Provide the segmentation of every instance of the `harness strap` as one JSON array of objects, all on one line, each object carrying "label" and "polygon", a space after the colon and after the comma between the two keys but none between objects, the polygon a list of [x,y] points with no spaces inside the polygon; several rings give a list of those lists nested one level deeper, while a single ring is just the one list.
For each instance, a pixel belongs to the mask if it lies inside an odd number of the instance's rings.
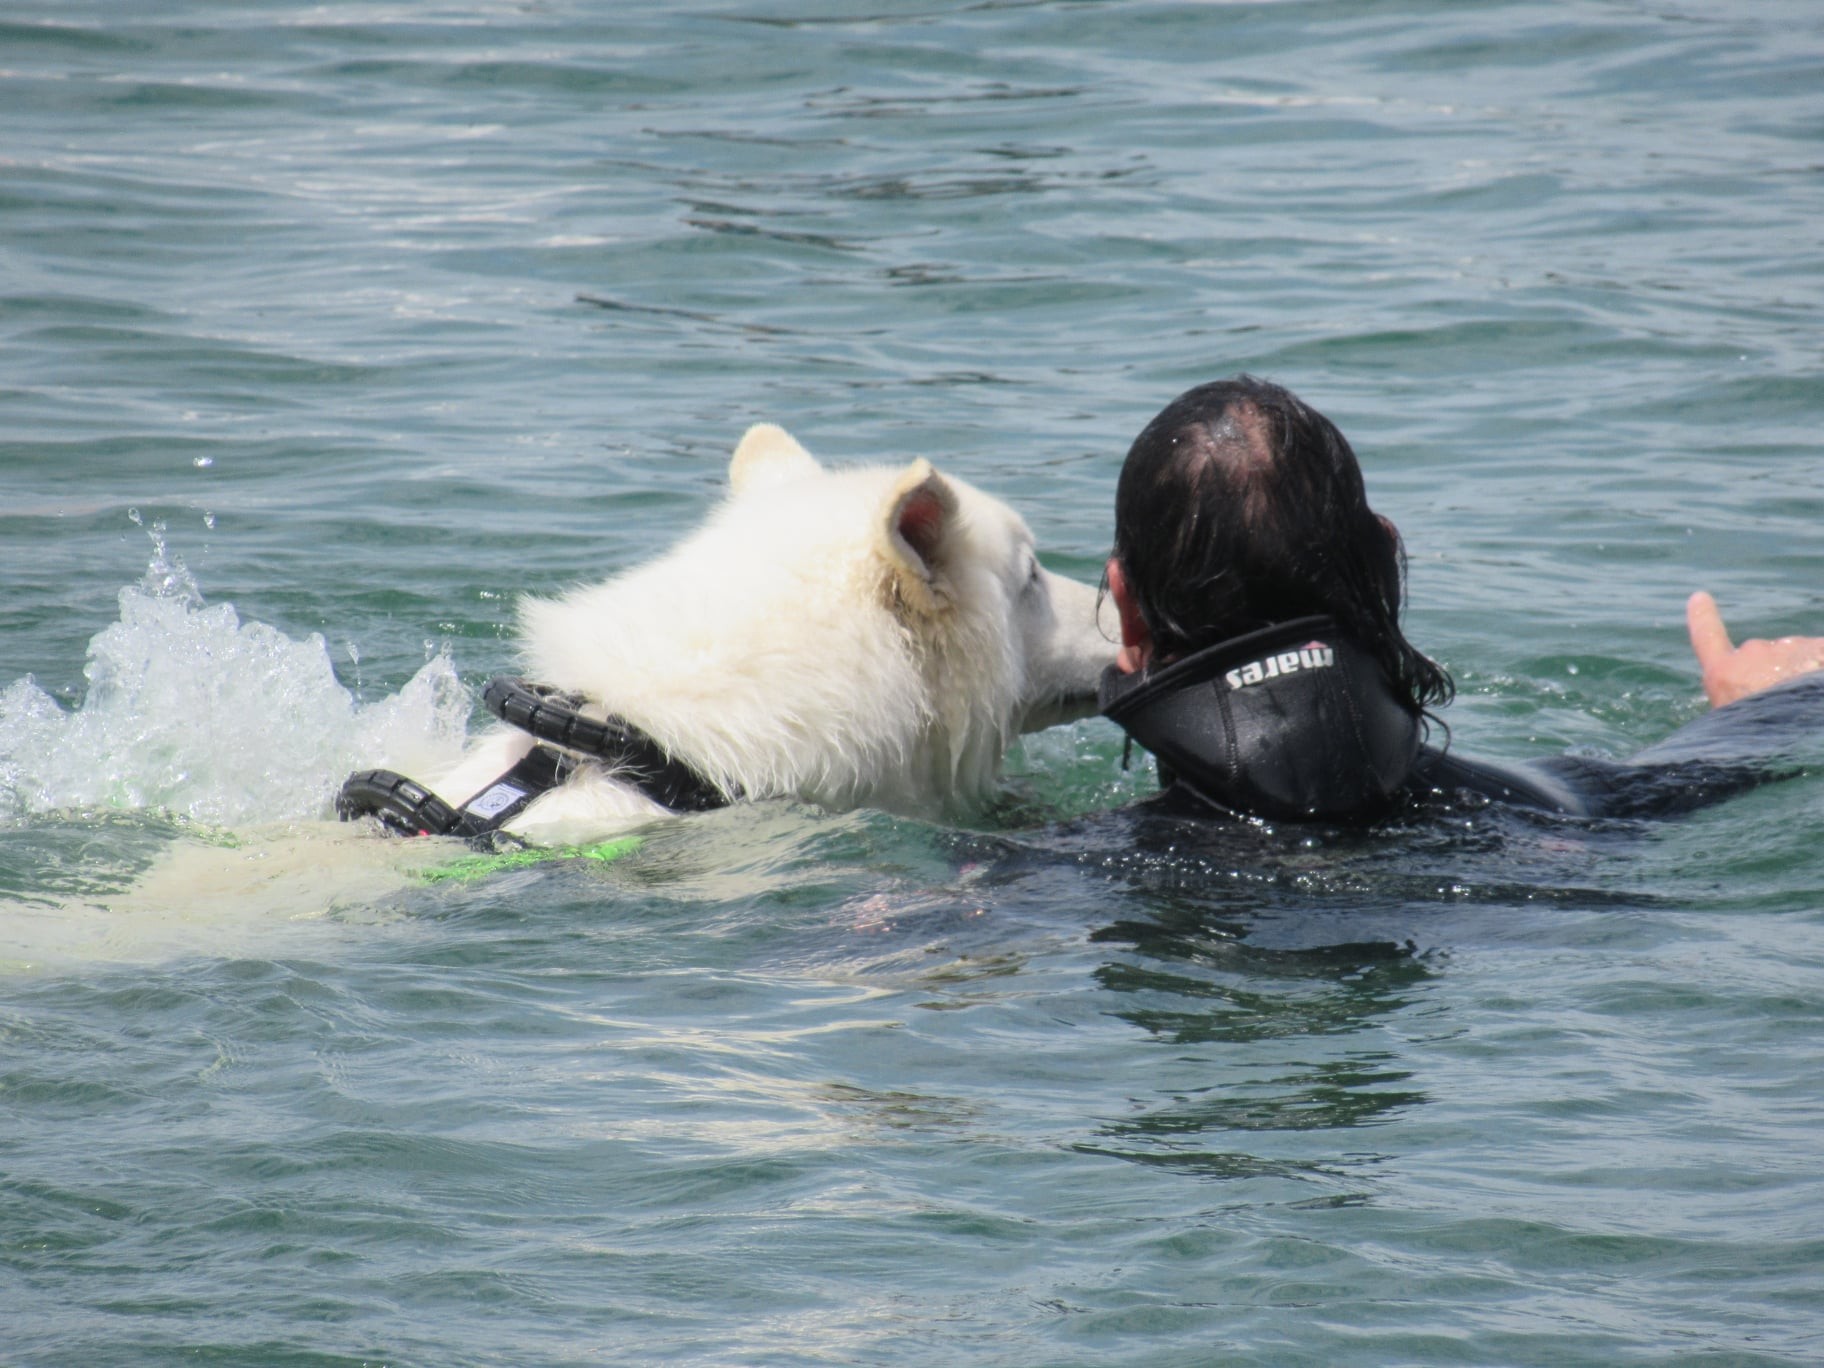
[{"label": "harness strap", "polygon": [[530,684],[514,676],[498,676],[485,689],[482,702],[495,716],[551,744],[609,762],[617,777],[630,782],[663,806],[680,811],[705,811],[727,806],[730,798],[691,767],[670,754],[653,737],[621,718],[599,720],[581,715],[582,697],[547,686]]},{"label": "harness strap", "polygon": [[388,829],[402,835],[415,836],[447,833],[459,818],[457,812],[424,786],[392,770],[371,769],[351,774],[337,794],[334,805],[338,818],[344,822],[370,815],[377,817]]},{"label": "harness strap", "polygon": [[576,765],[574,759],[540,743],[497,779],[457,810],[417,782],[390,770],[378,769],[352,773],[336,797],[335,808],[342,821],[373,815],[391,830],[406,835],[447,835],[482,844],[537,797],[562,782]]},{"label": "harness strap", "polygon": [[516,816],[536,798],[557,785],[575,768],[575,760],[543,744],[536,744],[512,768],[464,804],[457,821],[448,833],[472,841],[492,833]]}]

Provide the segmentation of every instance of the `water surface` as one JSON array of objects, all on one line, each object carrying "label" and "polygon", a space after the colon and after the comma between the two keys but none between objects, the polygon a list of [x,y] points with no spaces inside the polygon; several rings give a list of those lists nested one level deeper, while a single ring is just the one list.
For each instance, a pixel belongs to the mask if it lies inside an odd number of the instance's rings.
[{"label": "water surface", "polygon": [[1011,3],[81,4],[14,4],[0,21],[0,562],[0,1325],[0,1356],[23,1363],[1626,1363],[1803,1364],[1824,1353],[1817,1043],[1824,1021],[1823,790],[1809,773],[1678,822],[1590,825],[1484,812],[1363,835],[1223,831],[1170,842],[1121,811],[1150,788],[1100,721],[1028,739],[995,808],[941,823],[768,804],[656,825],[636,856],[420,884],[324,835],[325,799],[350,766],[456,745],[483,680],[512,663],[512,601],[636,564],[703,516],[746,424],[779,420],[830,462],[926,457],[1018,505],[1056,570],[1096,577],[1125,444],[1178,389],[1242,369],[1286,382],[1342,424],[1411,551],[1411,631],[1457,674],[1456,741],[1477,754],[1628,753],[1702,711],[1679,620],[1686,591],[1709,587],[1744,634],[1821,630],[1818,319],[1824,306],[1824,18],[1799,0],[1731,10],[1675,3]]}]

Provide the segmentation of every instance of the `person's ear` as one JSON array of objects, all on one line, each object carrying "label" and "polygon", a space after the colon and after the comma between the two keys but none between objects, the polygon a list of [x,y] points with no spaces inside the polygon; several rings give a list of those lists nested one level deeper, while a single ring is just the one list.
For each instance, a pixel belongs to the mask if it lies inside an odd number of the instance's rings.
[{"label": "person's ear", "polygon": [[1124,673],[1134,673],[1144,668],[1152,656],[1152,634],[1127,581],[1125,570],[1117,558],[1111,557],[1105,565],[1110,595],[1116,606],[1121,628],[1122,648],[1116,659],[1116,667]]}]

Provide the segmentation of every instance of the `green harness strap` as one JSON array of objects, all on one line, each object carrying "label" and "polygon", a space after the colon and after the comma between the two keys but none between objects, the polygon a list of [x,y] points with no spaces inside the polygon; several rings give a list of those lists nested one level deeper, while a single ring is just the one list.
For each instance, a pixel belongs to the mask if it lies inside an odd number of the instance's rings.
[{"label": "green harness strap", "polygon": [[448,864],[419,872],[416,877],[423,883],[470,882],[498,872],[560,859],[580,858],[611,862],[636,850],[644,843],[639,836],[628,836],[584,847],[548,848],[528,848],[489,854],[472,854],[459,858]]}]

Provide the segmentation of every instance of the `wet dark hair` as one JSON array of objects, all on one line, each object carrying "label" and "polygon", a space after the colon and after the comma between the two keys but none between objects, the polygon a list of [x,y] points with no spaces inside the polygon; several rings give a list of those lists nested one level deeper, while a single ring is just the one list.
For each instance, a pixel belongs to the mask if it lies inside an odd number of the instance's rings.
[{"label": "wet dark hair", "polygon": [[1414,713],[1449,702],[1455,687],[1447,672],[1408,643],[1397,622],[1403,598],[1405,555],[1396,530],[1370,510],[1357,457],[1336,425],[1280,386],[1245,375],[1196,387],[1169,403],[1141,432],[1129,452],[1117,486],[1114,554],[1153,638],[1154,653],[1169,660],[1263,627],[1314,614],[1329,615],[1371,651]]}]

